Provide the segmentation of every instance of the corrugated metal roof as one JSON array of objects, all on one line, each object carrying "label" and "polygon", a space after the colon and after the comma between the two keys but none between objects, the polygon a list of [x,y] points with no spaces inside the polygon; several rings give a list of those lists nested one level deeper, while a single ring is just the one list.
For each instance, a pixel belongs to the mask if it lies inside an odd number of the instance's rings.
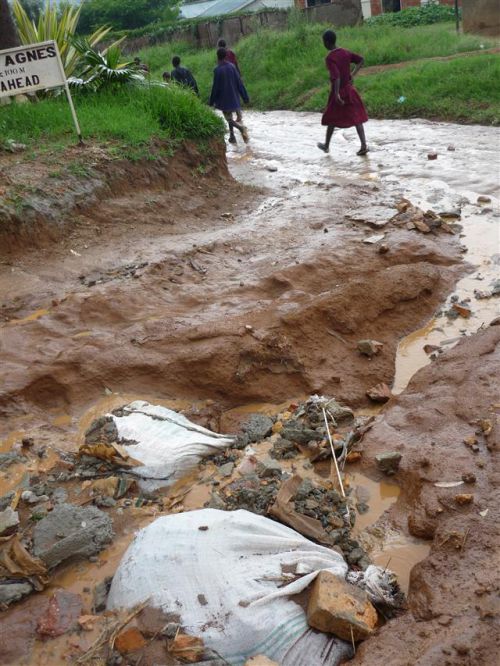
[{"label": "corrugated metal roof", "polygon": [[218,0],[209,6],[200,16],[206,17],[213,16],[220,16],[239,12],[249,5],[253,4],[256,0]]},{"label": "corrugated metal roof", "polygon": [[215,4],[220,0],[208,0],[200,2],[195,2],[182,4],[180,8],[180,14],[181,18],[189,19],[197,17],[210,7],[211,5]]}]

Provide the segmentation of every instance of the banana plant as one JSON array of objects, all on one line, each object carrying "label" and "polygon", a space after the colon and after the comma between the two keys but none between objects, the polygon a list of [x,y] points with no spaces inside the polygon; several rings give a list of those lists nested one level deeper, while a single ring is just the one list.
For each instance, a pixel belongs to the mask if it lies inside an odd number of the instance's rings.
[{"label": "banana plant", "polygon": [[92,46],[88,38],[76,37],[71,40],[72,46],[80,56],[79,62],[81,69],[78,75],[68,78],[69,84],[73,87],[83,89],[96,90],[113,84],[140,83],[144,82],[144,77],[140,71],[139,65],[134,62],[121,62],[121,51],[118,45],[113,45],[102,53]]},{"label": "banana plant", "polygon": [[[60,11],[55,2],[48,1],[41,13],[37,23],[31,21],[19,0],[14,0],[12,8],[21,44],[26,45],[49,40],[55,40],[58,46],[65,72],[67,77],[72,76],[79,65],[81,54],[72,43],[76,30],[81,11],[81,6],[67,5]],[[104,26],[97,29],[87,38],[90,46],[94,48],[107,36],[112,28]],[[124,36],[106,48],[103,53],[117,46],[123,41]]]}]

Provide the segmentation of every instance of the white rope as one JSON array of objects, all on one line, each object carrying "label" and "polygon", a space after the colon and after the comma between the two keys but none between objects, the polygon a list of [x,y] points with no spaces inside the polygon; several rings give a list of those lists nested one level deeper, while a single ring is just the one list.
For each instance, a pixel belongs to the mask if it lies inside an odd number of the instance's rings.
[{"label": "white rope", "polygon": [[[347,500],[339,468],[330,431],[325,409],[322,405],[322,410],[325,424],[331,449],[333,459],[337,476],[343,498]],[[350,514],[349,507],[346,500],[347,515],[350,522]]]}]

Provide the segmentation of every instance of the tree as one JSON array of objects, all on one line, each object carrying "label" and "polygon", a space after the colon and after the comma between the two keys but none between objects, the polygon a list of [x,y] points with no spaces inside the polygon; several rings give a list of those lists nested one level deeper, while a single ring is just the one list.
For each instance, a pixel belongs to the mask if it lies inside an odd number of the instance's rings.
[{"label": "tree", "polygon": [[45,0],[21,0],[21,4],[30,20],[34,22],[34,23],[38,23],[39,18],[44,8]]},{"label": "tree", "polygon": [[14,47],[19,45],[19,42],[17,33],[11,13],[8,0],[0,0],[0,50]]},{"label": "tree", "polygon": [[118,30],[139,28],[162,20],[166,21],[173,20],[178,16],[179,0],[88,0],[82,4],[82,11],[78,31],[81,35],[87,33],[97,25],[107,24]]}]

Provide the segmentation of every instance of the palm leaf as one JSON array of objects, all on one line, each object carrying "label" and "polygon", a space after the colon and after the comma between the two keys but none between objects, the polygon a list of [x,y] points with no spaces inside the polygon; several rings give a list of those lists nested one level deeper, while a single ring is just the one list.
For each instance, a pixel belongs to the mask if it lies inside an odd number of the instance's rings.
[{"label": "palm leaf", "polygon": [[[81,5],[78,7],[69,5],[65,6],[59,16],[57,6],[49,0],[40,15],[37,24],[31,21],[19,0],[14,0],[12,8],[21,44],[26,45],[51,40],[56,41],[67,78],[72,76],[79,66],[81,55],[72,44],[80,16],[81,10]],[[87,39],[91,47],[97,46],[110,32],[111,28],[104,26],[96,29]],[[111,45],[104,52],[122,43],[124,36]]]}]

